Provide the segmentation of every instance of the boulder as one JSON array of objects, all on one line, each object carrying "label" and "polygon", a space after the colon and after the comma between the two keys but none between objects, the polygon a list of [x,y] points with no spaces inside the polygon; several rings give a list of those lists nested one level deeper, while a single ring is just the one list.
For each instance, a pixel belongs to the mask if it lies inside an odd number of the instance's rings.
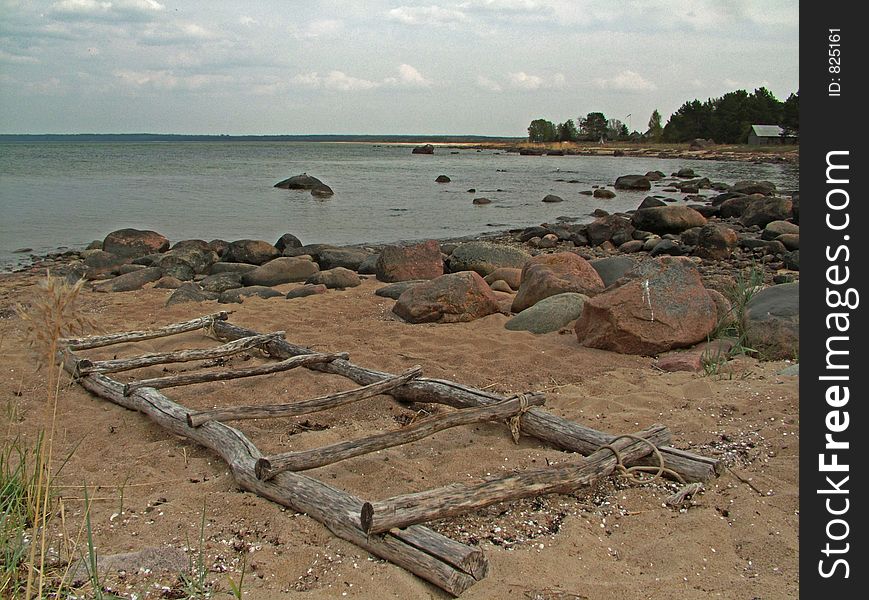
[{"label": "boulder", "polygon": [[224,253],[221,258],[223,262],[231,262],[261,265],[280,256],[281,252],[273,245],[263,240],[257,240],[245,239],[231,242]]},{"label": "boulder", "polygon": [[229,242],[220,239],[216,239],[208,242],[209,248],[218,254],[221,258],[228,248]]},{"label": "boulder", "polygon": [[740,223],[747,227],[754,225],[764,227],[768,224],[774,221],[789,219],[792,215],[792,201],[788,198],[772,196],[764,196],[749,202],[739,219]]},{"label": "boulder", "polygon": [[181,257],[175,254],[166,253],[155,262],[155,266],[161,269],[165,275],[177,278],[183,281],[189,281],[193,280],[196,273],[190,263],[185,260]]},{"label": "boulder", "polygon": [[566,292],[582,293],[590,296],[601,292],[604,288],[603,281],[595,269],[583,258],[576,254],[568,252],[540,255],[528,261],[522,271],[521,284],[512,305],[512,312],[519,313],[547,297]]},{"label": "boulder", "polygon": [[686,167],[681,169],[672,175],[676,176],[674,177],[684,178],[688,179],[696,177],[695,171],[691,168]]},{"label": "boulder", "polygon": [[145,284],[156,281],[163,277],[163,271],[155,267],[146,267],[93,285],[93,289],[97,292],[121,292],[132,291],[141,289]]},{"label": "boulder", "polygon": [[411,323],[436,322],[445,323],[470,321],[499,311],[498,300],[480,275],[471,270],[458,273],[451,273],[411,287],[401,294],[392,311],[403,319]]},{"label": "boulder", "polygon": [[767,196],[774,194],[776,190],[776,187],[774,183],[767,181],[761,181],[746,180],[742,181],[738,181],[731,186],[730,191],[750,195],[755,194],[759,194]]},{"label": "boulder", "polygon": [[401,281],[424,279],[433,279],[442,275],[444,271],[442,258],[438,241],[430,240],[426,242],[404,246],[390,245],[383,248],[378,258],[376,269],[376,276],[378,280],[389,283]]},{"label": "boulder", "polygon": [[718,290],[707,288],[707,293],[715,305],[717,318],[716,329],[720,331],[732,327],[736,322],[735,315],[730,300]]},{"label": "boulder", "polygon": [[355,271],[359,271],[361,265],[371,256],[371,252],[361,248],[344,247],[346,248],[329,248],[322,250],[319,254],[317,262],[322,270],[326,270],[340,267]]},{"label": "boulder", "polygon": [[704,288],[698,271],[687,259],[662,258],[642,263],[622,279],[620,285],[614,286],[587,301],[575,327],[577,338],[582,345],[627,354],[652,355],[675,348],[691,346],[706,339],[716,326],[717,316],[716,306]]},{"label": "boulder", "polygon": [[664,178],[665,174],[658,170],[654,171],[648,171],[644,176],[650,181],[658,181]]},{"label": "boulder", "polygon": [[761,356],[768,359],[790,359],[798,355],[799,345],[799,282],[771,286],[755,294],[747,304],[743,323],[746,333],[746,345],[760,352]]},{"label": "boulder", "polygon": [[491,204],[492,202],[489,198],[483,197],[476,197],[471,201],[475,205],[484,205]]},{"label": "boulder", "polygon": [[218,303],[241,303],[244,298],[254,296],[262,298],[283,297],[284,294],[270,287],[258,285],[248,286],[227,290],[219,294]]},{"label": "boulder", "polygon": [[727,218],[740,217],[752,201],[763,197],[760,195],[755,195],[751,196],[745,195],[741,195],[728,198],[719,204],[719,216],[726,219]]},{"label": "boulder", "polygon": [[596,246],[615,238],[626,236],[631,240],[635,228],[631,221],[623,217],[616,215],[608,215],[599,217],[585,227],[585,235],[591,245]]},{"label": "boulder", "polygon": [[310,192],[312,196],[321,198],[330,197],[335,194],[332,188],[325,184],[321,184],[311,188]]},{"label": "boulder", "polygon": [[184,282],[176,278],[168,276],[164,276],[159,279],[155,283],[153,287],[156,289],[170,289],[175,290],[184,285]]},{"label": "boulder", "polygon": [[647,190],[651,189],[651,181],[643,175],[626,175],[617,178],[614,184],[615,189],[632,190]]},{"label": "boulder", "polygon": [[637,208],[640,209],[658,207],[666,206],[667,204],[662,200],[653,196],[646,196]]},{"label": "boulder", "polygon": [[705,259],[716,260],[727,260],[738,245],[739,239],[738,235],[733,229],[720,224],[710,224],[700,227],[697,236],[695,254]]},{"label": "boulder", "polygon": [[379,254],[370,254],[359,266],[356,270],[360,274],[376,275],[377,263],[379,259]]},{"label": "boulder", "polygon": [[[622,256],[614,256],[597,259],[592,259],[589,263],[599,275],[605,287],[608,287],[636,267],[637,261],[633,258]],[[643,242],[639,242],[641,246]]]},{"label": "boulder", "polygon": [[332,269],[320,271],[309,277],[305,282],[306,284],[323,285],[328,289],[344,289],[361,285],[361,281],[358,275],[353,271],[343,267],[336,267]]},{"label": "boulder", "polygon": [[788,252],[783,255],[783,261],[785,268],[796,271],[800,271],[799,260],[799,250],[793,250],[795,251]]},{"label": "boulder", "polygon": [[414,147],[411,154],[430,154],[428,155],[434,154],[434,146],[431,144],[425,144],[425,145]]},{"label": "boulder", "polygon": [[523,250],[503,244],[476,241],[463,243],[456,247],[451,254],[447,262],[451,272],[474,271],[485,277],[496,269],[504,267],[509,268],[521,268],[532,257]]},{"label": "boulder", "polygon": [[595,198],[608,199],[614,198],[616,195],[614,191],[608,190],[604,188],[598,188],[594,190],[593,195]]},{"label": "boulder", "polygon": [[[513,295],[512,294],[514,290],[503,280],[497,280],[489,284],[491,289],[496,292],[500,292]],[[512,305],[512,296],[510,302]]]},{"label": "boulder", "polygon": [[505,325],[506,329],[514,331],[528,331],[536,334],[540,334],[558,331],[580,316],[584,303],[589,297],[583,294],[567,292],[545,298],[512,318]]},{"label": "boulder", "polygon": [[204,291],[217,293],[221,293],[227,290],[242,287],[242,273],[225,272],[209,275],[200,281],[200,285]]},{"label": "boulder", "polygon": [[537,242],[536,247],[543,249],[549,249],[554,248],[558,245],[559,239],[557,235],[553,234],[547,234]]},{"label": "boulder", "polygon": [[634,253],[638,252],[642,250],[644,246],[644,242],[641,240],[635,240],[637,239],[625,242],[618,246],[618,251],[625,254]]},{"label": "boulder", "polygon": [[303,258],[287,257],[278,257],[251,271],[242,274],[242,283],[246,286],[272,286],[295,282],[302,282],[320,270],[317,264]]},{"label": "boulder", "polygon": [[449,178],[448,176],[443,174],[436,177],[435,182],[440,183],[447,183],[451,182],[450,176]]},{"label": "boulder", "polygon": [[258,265],[246,263],[234,263],[219,262],[212,264],[208,271],[209,274],[230,273],[237,273],[242,274],[256,269]]},{"label": "boulder", "polygon": [[286,248],[298,248],[303,245],[299,239],[294,235],[289,233],[285,233],[280,237],[274,245],[277,250],[282,254]]},{"label": "boulder", "polygon": [[514,291],[520,289],[522,268],[500,267],[495,269],[485,276],[485,281],[490,284],[500,280],[506,282],[509,287]]},{"label": "boulder", "polygon": [[167,306],[178,304],[193,302],[200,302],[217,299],[218,295],[216,293],[204,291],[196,282],[186,282],[178,288],[170,295],[165,304]]},{"label": "boulder", "polygon": [[689,228],[701,226],[706,224],[706,218],[697,211],[686,206],[679,206],[671,205],[669,206],[655,207],[639,209],[633,214],[631,221],[635,228],[640,229],[661,235],[669,233],[677,234]]},{"label": "boulder", "polygon": [[711,365],[721,364],[728,359],[729,354],[735,343],[733,339],[718,339],[708,342],[704,342],[688,350],[669,352],[659,357],[655,366],[662,371],[673,372],[680,371],[699,372]]},{"label": "boulder", "polygon": [[790,251],[799,250],[799,239],[800,237],[798,233],[792,233],[790,234],[783,234],[777,237],[776,240],[783,244],[786,249]]},{"label": "boulder", "polygon": [[767,223],[761,235],[762,239],[771,240],[778,238],[778,236],[785,234],[799,234],[799,226],[789,221],[778,220]]},{"label": "boulder", "polygon": [[561,197],[553,194],[547,194],[542,200],[542,202],[547,203],[555,203],[562,202],[565,200]]},{"label": "boulder", "polygon": [[102,249],[105,251],[121,257],[130,258],[161,252],[168,250],[170,245],[168,239],[159,233],[152,231],[127,228],[115,231],[107,235],[103,242]]},{"label": "boulder", "polygon": [[287,299],[292,299],[305,297],[313,295],[317,295],[326,293],[327,287],[321,284],[305,284],[301,286],[293,289],[288,292],[285,297]]},{"label": "boulder", "polygon": [[296,247],[288,247],[284,248],[282,255],[286,257],[298,257],[307,256],[316,262],[319,262],[320,256],[323,251],[340,249],[338,247],[330,244],[325,244],[319,243],[317,244],[309,244]]},{"label": "boulder", "polygon": [[686,247],[676,241],[669,239],[660,239],[650,251],[650,256],[654,257],[662,255],[679,256],[686,254]]},{"label": "boulder", "polygon": [[108,272],[130,262],[130,258],[121,256],[101,250],[89,250],[82,253],[84,259],[83,264],[87,267],[89,278],[90,276]]},{"label": "boulder", "polygon": [[284,189],[311,190],[315,187],[325,185],[322,181],[315,177],[303,173],[303,174],[290,177],[275,184],[274,187]]},{"label": "boulder", "polygon": [[387,285],[379,288],[375,291],[375,295],[388,298],[395,300],[405,291],[410,288],[426,281],[427,280],[408,280]]}]

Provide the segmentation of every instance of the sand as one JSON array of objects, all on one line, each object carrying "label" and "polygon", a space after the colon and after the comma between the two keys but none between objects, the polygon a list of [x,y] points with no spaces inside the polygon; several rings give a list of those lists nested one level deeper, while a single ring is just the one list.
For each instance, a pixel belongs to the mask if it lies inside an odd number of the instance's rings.
[{"label": "sand", "polygon": [[[229,308],[232,322],[263,332],[285,329],[289,341],[323,351],[347,351],[357,365],[398,373],[418,363],[426,376],[447,379],[506,394],[529,390],[545,391],[549,411],[611,433],[633,432],[657,421],[671,427],[675,446],[724,459],[731,468],[681,511],[662,504],[679,486],[672,483],[630,484],[614,476],[592,489],[492,506],[467,516],[433,523],[431,527],[467,543],[479,544],[490,561],[490,575],[462,595],[463,599],[530,598],[605,600],[615,598],[789,598],[798,596],[798,379],[777,374],[787,363],[740,359],[733,370],[716,374],[660,372],[651,359],[580,348],[571,330],[542,335],[504,330],[505,315],[494,315],[466,324],[408,325],[391,316],[392,301],[373,295],[379,283],[369,278],[358,288],[293,300],[251,298],[240,305],[188,304],[164,307],[169,290],[83,295],[84,312],[106,332],[156,327]],[[268,599],[303,591],[306,598],[444,598],[449,596],[419,578],[336,537],[316,521],[239,490],[216,454],[154,426],[145,417],[114,405],[64,381],[60,396],[54,445],[55,467],[70,453],[59,477],[67,530],[55,519],[52,531],[62,559],[83,521],[83,484],[94,499],[91,517],[96,550],[105,556],[156,547],[184,549],[195,564],[203,514],[205,563],[216,597],[230,598],[229,577],[237,581],[246,555],[245,597]],[[579,459],[525,436],[515,445],[505,425],[486,424],[443,431],[426,440],[307,472],[362,498],[372,500],[492,474],[511,472]],[[30,444],[44,419],[46,371],[35,369],[14,304],[32,299],[38,277],[32,274],[0,275],[0,387],[5,445],[18,436]],[[452,409],[430,405],[401,406],[385,395],[346,407],[303,417],[235,423],[265,452],[304,449],[400,426],[416,415]],[[356,386],[347,379],[301,369],[282,374],[166,390],[171,399],[193,408],[306,399]],[[177,574],[105,572],[106,584],[125,597],[178,597]],[[199,333],[83,352],[89,357],[102,358],[216,344]],[[116,375],[121,380],[166,374],[157,367]],[[226,363],[232,366],[256,365],[258,357],[237,356]],[[191,365],[171,365],[170,372],[182,372]]]}]

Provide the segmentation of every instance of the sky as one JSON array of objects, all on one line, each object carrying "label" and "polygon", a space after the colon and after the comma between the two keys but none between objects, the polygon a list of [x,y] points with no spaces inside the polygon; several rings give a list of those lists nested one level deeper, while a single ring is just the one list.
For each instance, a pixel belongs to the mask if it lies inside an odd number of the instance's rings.
[{"label": "sky", "polygon": [[799,88],[799,13],[797,0],[343,0],[304,1],[136,0],[0,0],[0,133],[357,134],[458,134],[524,136],[532,119],[543,118],[558,123],[597,111],[643,132],[655,108],[666,119],[687,100],[718,97],[732,90],[766,87],[782,101]]}]

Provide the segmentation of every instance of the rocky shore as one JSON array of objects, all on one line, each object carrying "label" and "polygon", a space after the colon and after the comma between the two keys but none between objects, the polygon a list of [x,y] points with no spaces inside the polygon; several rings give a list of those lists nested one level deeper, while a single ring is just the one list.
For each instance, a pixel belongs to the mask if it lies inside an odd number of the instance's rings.
[{"label": "rocky shore", "polygon": [[[497,312],[512,316],[505,328],[543,333],[571,329],[580,345],[629,354],[656,355],[736,334],[727,347],[747,348],[765,358],[795,358],[798,345],[799,193],[781,195],[772,183],[761,181],[713,182],[686,168],[670,175],[656,172],[619,177],[611,187],[651,192],[633,212],[610,214],[598,208],[591,223],[575,223],[580,218],[566,215],[551,223],[474,238],[373,246],[339,247],[321,243],[305,244],[290,232],[273,243],[265,240],[184,240],[174,244],[157,232],[126,229],[113,232],[81,252],[69,252],[39,260],[29,270],[48,268],[71,279],[86,278],[95,292],[128,292],[148,286],[167,290],[167,305],[190,302],[240,303],[247,297],[292,299],[355,287],[368,277],[386,284],[376,294],[395,299],[394,314],[408,322],[466,322]],[[599,187],[590,192],[603,199],[617,192]],[[667,192],[682,192],[684,200],[667,197]],[[762,304],[765,311],[751,310],[755,304]],[[695,359],[693,369],[704,366]]]}]

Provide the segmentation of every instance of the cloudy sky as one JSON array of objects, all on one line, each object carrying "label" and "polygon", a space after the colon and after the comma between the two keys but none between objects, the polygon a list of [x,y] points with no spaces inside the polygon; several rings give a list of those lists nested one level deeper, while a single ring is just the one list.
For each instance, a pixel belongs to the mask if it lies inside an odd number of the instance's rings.
[{"label": "cloudy sky", "polygon": [[206,0],[0,0],[0,133],[154,132],[159,133],[294,134],[321,133],[525,135],[530,120],[540,117],[559,122],[598,110],[642,132],[656,107],[665,119],[687,99],[717,97],[729,91],[765,86],[782,100],[798,88],[798,2],[794,0],[412,0],[236,1]]}]

